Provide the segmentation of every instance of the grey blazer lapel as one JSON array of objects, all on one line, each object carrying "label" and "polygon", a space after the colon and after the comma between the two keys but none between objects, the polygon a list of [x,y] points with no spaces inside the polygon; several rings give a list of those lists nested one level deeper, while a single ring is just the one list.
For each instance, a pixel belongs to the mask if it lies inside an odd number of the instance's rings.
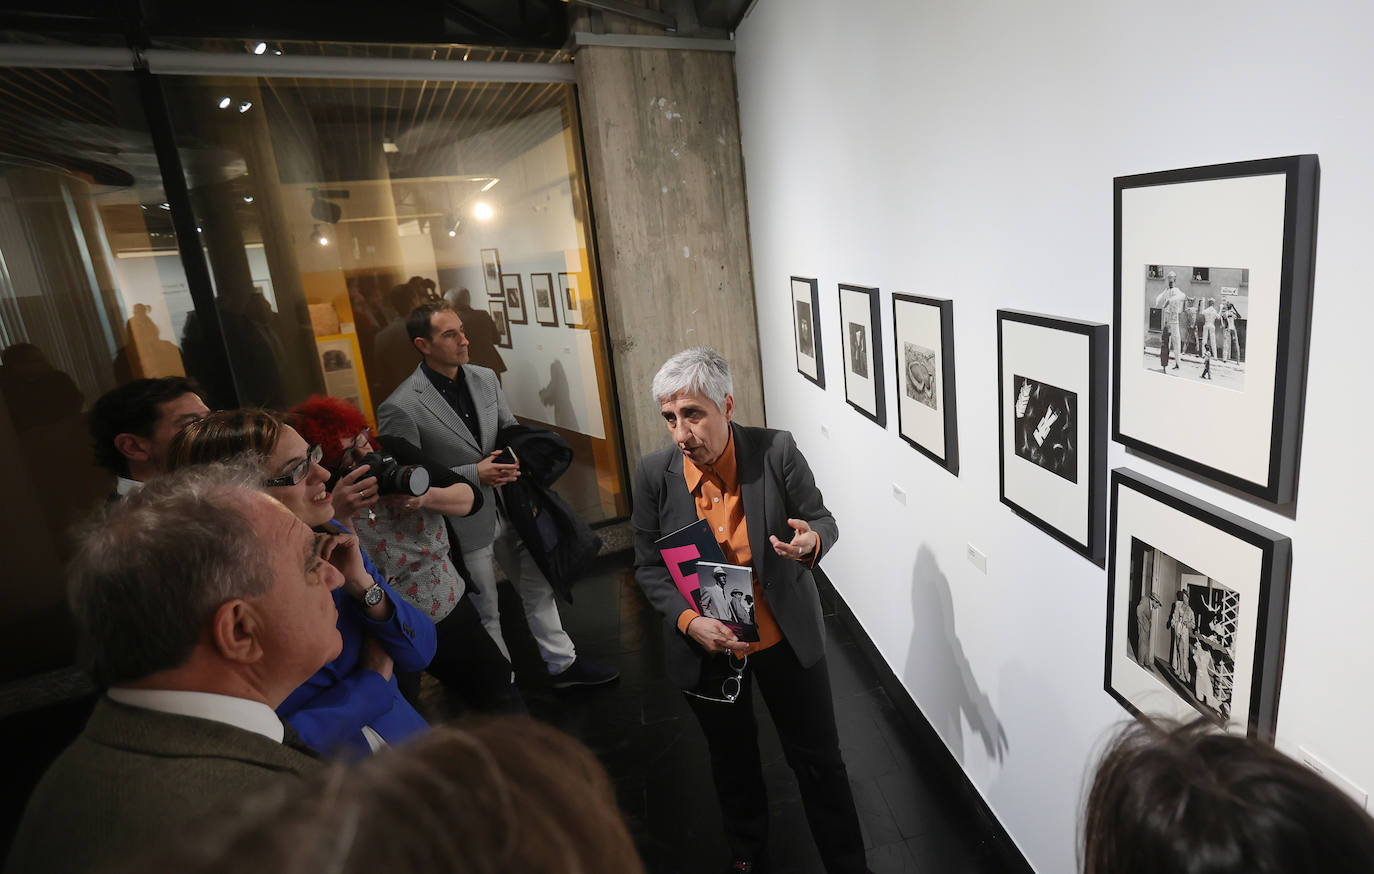
[{"label": "grey blazer lapel", "polygon": [[676,450],[665,468],[663,491],[666,510],[663,534],[670,533],[690,524],[698,518],[695,503],[691,494],[686,487],[683,471],[682,454]]},{"label": "grey blazer lapel", "polygon": [[[497,393],[495,389],[494,380],[484,380],[472,366],[463,367],[465,380],[475,404],[480,432],[479,437],[487,437],[487,445],[495,445],[498,417]],[[483,452],[480,439],[478,449]]]},{"label": "grey blazer lapel", "polygon": [[413,377],[415,389],[422,405],[441,422],[447,426],[480,453],[480,446],[462,420],[422,371],[417,371]]},{"label": "grey blazer lapel", "polygon": [[731,425],[735,441],[737,473],[740,483],[753,566],[760,581],[767,587],[771,582],[763,573],[771,548],[768,539],[769,534],[762,471],[762,458],[741,428]]}]

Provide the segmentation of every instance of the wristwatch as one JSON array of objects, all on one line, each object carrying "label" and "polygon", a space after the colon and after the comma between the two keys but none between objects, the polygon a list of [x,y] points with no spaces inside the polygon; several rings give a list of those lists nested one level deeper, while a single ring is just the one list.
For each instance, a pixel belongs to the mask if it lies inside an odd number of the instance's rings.
[{"label": "wristwatch", "polygon": [[367,608],[373,607],[381,603],[385,594],[383,587],[379,585],[375,584],[365,591],[363,598],[363,605]]}]

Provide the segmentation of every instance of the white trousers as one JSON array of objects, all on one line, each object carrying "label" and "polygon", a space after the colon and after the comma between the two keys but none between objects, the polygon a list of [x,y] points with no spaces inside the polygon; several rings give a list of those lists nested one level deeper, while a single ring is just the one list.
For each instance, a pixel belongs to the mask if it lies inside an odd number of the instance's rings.
[{"label": "white trousers", "polygon": [[496,537],[491,545],[462,553],[476,589],[471,595],[484,627],[509,661],[510,655],[501,630],[495,567],[497,562],[518,591],[529,627],[550,673],[561,673],[577,659],[574,644],[563,628],[552,586],[543,575],[516,532],[509,526],[502,513],[498,511],[496,521]]}]

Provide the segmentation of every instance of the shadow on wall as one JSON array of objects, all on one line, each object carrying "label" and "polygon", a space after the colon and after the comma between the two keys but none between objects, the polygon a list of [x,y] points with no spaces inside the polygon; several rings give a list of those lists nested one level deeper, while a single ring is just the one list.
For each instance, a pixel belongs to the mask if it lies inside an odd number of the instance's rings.
[{"label": "shadow on wall", "polygon": [[912,572],[913,635],[903,678],[912,686],[930,694],[920,696],[921,708],[960,763],[964,763],[963,720],[981,738],[987,757],[1000,763],[1009,750],[1008,738],[987,694],[980,689],[956,632],[951,589],[929,546],[923,544],[920,548]]}]

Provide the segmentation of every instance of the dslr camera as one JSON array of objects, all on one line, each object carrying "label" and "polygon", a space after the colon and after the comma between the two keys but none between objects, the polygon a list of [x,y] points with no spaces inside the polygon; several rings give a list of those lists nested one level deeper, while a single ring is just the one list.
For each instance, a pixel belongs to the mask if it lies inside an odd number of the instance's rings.
[{"label": "dslr camera", "polygon": [[382,451],[373,451],[363,455],[350,451],[344,455],[338,470],[328,485],[331,491],[342,477],[363,464],[369,466],[368,475],[377,478],[379,495],[404,495],[417,497],[426,493],[430,486],[430,476],[424,467],[417,465],[401,465],[394,456]]}]

